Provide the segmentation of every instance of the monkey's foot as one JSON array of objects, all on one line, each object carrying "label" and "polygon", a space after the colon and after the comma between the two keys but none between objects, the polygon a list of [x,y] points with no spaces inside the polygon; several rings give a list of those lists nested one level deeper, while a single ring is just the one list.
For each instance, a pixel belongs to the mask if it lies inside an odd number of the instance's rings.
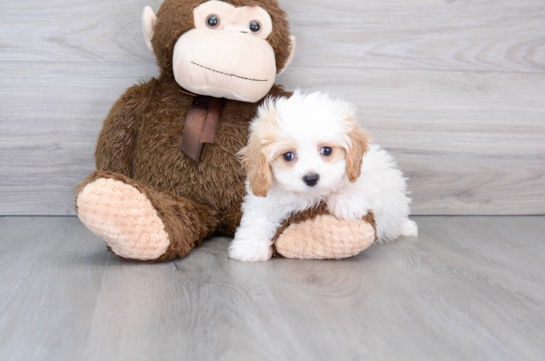
[{"label": "monkey's foot", "polygon": [[307,210],[288,219],[277,233],[274,239],[274,244],[277,254],[286,258],[309,259],[336,259],[347,258],[358,254],[370,246],[376,239],[375,223],[373,213],[369,214],[359,221],[352,221],[342,220],[330,215],[323,205],[316,209]]},{"label": "monkey's foot", "polygon": [[105,241],[114,254],[124,258],[139,260],[156,260],[166,252],[170,243],[169,238],[162,221],[158,215],[155,208],[147,197],[135,188],[121,181],[108,178],[99,178],[85,186],[77,196],[77,209],[80,220],[94,233]]}]

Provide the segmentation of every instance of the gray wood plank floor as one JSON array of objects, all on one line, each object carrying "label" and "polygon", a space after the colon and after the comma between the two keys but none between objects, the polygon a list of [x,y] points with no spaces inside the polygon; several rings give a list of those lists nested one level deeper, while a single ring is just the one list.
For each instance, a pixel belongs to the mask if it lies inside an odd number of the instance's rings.
[{"label": "gray wood plank floor", "polygon": [[170,359],[205,360],[544,360],[545,354],[545,218],[541,217],[414,217],[422,230],[418,239],[406,238],[391,243],[374,245],[359,256],[341,261],[274,260],[266,263],[246,264],[227,259],[226,250],[229,238],[217,238],[207,241],[186,258],[163,264],[122,263],[104,249],[102,242],[73,217],[0,217],[0,360],[166,360]]},{"label": "gray wood plank floor", "polygon": [[[277,81],[291,90],[298,87],[305,91],[322,90],[347,98],[359,108],[359,120],[374,136],[377,142],[392,152],[409,178],[414,214],[545,214],[545,2],[541,0],[354,0],[332,1],[278,0],[289,16],[293,33],[297,38],[297,50],[292,66]],[[142,40],[140,18],[143,7],[150,4],[157,11],[162,0],[48,0],[2,0],[0,24],[0,215],[73,215],[73,188],[94,169],[93,154],[97,136],[104,118],[115,100],[138,79],[157,75],[155,59]]]}]

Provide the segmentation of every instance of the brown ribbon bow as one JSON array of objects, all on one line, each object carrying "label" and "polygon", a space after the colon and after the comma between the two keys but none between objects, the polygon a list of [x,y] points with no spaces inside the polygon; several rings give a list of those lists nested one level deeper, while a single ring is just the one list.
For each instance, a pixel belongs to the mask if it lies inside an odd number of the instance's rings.
[{"label": "brown ribbon bow", "polygon": [[196,96],[188,112],[183,132],[181,150],[197,163],[199,160],[203,145],[205,143],[213,144],[215,141],[215,136],[219,125],[219,121],[226,102],[225,98],[217,98],[206,96]]}]

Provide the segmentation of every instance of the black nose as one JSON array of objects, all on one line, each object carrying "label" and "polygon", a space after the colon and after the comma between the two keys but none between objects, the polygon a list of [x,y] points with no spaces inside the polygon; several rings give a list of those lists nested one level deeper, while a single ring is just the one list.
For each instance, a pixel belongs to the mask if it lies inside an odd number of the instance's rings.
[{"label": "black nose", "polygon": [[303,180],[307,185],[311,187],[315,186],[318,182],[319,178],[319,175],[317,174],[311,174],[303,177]]}]

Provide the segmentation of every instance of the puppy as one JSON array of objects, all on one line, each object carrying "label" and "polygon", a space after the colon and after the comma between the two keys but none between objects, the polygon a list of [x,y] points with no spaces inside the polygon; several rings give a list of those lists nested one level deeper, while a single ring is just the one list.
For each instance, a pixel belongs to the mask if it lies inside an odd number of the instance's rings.
[{"label": "puppy", "polygon": [[256,118],[251,122],[249,143],[240,153],[243,165],[249,174],[246,184],[247,193],[242,206],[243,214],[241,223],[229,248],[229,257],[242,261],[268,261],[272,254],[272,239],[282,222],[290,216],[325,201],[330,212],[340,219],[359,220],[371,210],[375,215],[378,240],[392,240],[400,236],[417,236],[417,225],[408,218],[410,200],[407,196],[405,179],[391,156],[377,145],[373,144],[369,134],[360,129],[355,119],[355,108],[345,101],[331,98],[327,94],[315,93],[305,95],[297,91],[289,98],[268,99],[259,108]]}]

